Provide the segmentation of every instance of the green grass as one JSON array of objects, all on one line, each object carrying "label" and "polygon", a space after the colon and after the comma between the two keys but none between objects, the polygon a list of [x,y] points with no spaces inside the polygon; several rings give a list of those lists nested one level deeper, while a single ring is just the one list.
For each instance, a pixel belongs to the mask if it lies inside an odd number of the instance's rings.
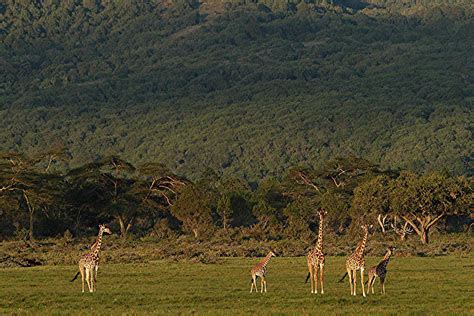
[{"label": "green grass", "polygon": [[[375,294],[363,299],[358,286],[359,296],[350,297],[348,283],[336,283],[344,271],[344,257],[327,257],[325,291],[324,296],[310,294],[309,284],[304,284],[307,271],[305,258],[273,258],[269,265],[268,294],[250,293],[250,266],[259,259],[235,258],[224,259],[218,264],[207,265],[187,262],[183,263],[160,261],[147,264],[102,264],[99,270],[97,293],[81,293],[80,282],[70,283],[69,281],[76,271],[76,266],[48,266],[32,268],[13,268],[0,270],[0,314],[22,313],[45,314],[106,314],[185,313],[214,314],[254,313],[291,314],[359,313],[394,314],[474,314],[474,259],[450,257],[421,258],[417,257],[396,258],[390,263],[385,295]],[[374,265],[380,258],[366,258],[367,265]],[[376,292],[380,288],[377,281]]]}]

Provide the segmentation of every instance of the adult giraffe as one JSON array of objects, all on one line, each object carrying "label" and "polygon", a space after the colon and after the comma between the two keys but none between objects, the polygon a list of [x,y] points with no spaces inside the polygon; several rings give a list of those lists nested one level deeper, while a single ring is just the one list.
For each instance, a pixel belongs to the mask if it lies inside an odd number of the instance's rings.
[{"label": "adult giraffe", "polygon": [[323,270],[325,261],[325,256],[323,250],[324,219],[327,214],[326,210],[321,210],[318,212],[319,216],[319,229],[317,242],[314,248],[309,251],[307,255],[307,263],[309,271],[305,283],[310,279],[311,287],[311,293],[318,294],[318,268],[320,274],[321,294],[324,294],[324,274]]},{"label": "adult giraffe", "polygon": [[79,261],[79,270],[71,281],[72,283],[81,273],[82,281],[82,292],[84,292],[84,279],[86,280],[88,287],[90,293],[96,291],[95,284],[99,262],[99,254],[102,242],[102,238],[104,233],[110,234],[112,233],[110,229],[104,225],[100,224],[99,227],[99,231],[96,242],[91,248],[91,252],[83,255]]},{"label": "adult giraffe", "polygon": [[368,239],[369,229],[373,227],[373,225],[362,225],[361,227],[364,231],[364,235],[362,239],[354,251],[346,260],[346,273],[339,282],[342,282],[346,275],[350,276],[349,277],[350,288],[351,290],[351,295],[356,295],[356,274],[357,270],[361,270],[361,281],[363,296],[366,297],[364,281],[364,276],[365,262],[364,258],[365,254],[366,243]]}]

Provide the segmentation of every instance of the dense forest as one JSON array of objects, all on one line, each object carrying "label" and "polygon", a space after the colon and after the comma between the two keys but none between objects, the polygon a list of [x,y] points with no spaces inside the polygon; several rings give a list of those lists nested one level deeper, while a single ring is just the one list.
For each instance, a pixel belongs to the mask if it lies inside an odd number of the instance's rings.
[{"label": "dense forest", "polygon": [[282,179],[290,167],[301,164],[317,169],[336,157],[361,157],[386,169],[472,175],[474,69],[472,5],[471,1],[293,0],[136,1],[77,0],[63,1],[28,1],[8,0],[0,3],[0,150],[4,152],[22,152],[30,156],[45,148],[66,147],[70,156],[62,171],[70,170],[115,154],[135,165],[155,160],[196,182],[209,166],[221,176],[241,178],[249,182],[258,182],[270,177]]}]

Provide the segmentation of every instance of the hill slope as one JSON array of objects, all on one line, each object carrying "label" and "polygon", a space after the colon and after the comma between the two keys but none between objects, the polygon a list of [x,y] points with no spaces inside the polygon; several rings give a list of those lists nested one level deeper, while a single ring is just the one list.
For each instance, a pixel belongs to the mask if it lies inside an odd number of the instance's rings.
[{"label": "hill slope", "polygon": [[418,170],[445,169],[455,173],[472,173],[473,84],[474,60],[471,53],[474,25],[469,0],[447,5],[442,2],[420,2],[416,7],[401,1],[293,1],[288,5],[278,1],[200,1],[129,1],[27,2],[8,0],[0,9],[5,19],[1,31],[0,150],[38,151],[58,142],[69,148],[76,164],[110,153],[117,153],[135,163],[156,159],[192,177],[209,167],[254,180],[270,175],[280,175],[290,165],[301,163],[317,164],[333,156],[357,155],[387,166]]}]

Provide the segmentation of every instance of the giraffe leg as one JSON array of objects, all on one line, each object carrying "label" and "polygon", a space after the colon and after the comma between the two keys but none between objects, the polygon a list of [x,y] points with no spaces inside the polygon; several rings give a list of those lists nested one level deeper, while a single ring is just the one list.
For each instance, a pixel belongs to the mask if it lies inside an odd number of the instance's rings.
[{"label": "giraffe leg", "polygon": [[314,290],[315,288],[314,293],[317,294],[318,292],[318,265],[315,265],[314,268],[314,274],[313,272],[314,278]]},{"label": "giraffe leg", "polygon": [[356,296],[356,291],[357,283],[356,279],[357,281],[357,270],[352,270],[353,274],[353,288],[354,292],[353,295]]},{"label": "giraffe leg", "polygon": [[372,288],[372,294],[374,294],[373,289],[373,283],[375,279],[375,276],[370,274],[369,272],[368,280],[367,293],[370,293],[370,289]]},{"label": "giraffe leg", "polygon": [[351,295],[353,295],[353,290],[352,275],[352,271],[351,269],[347,269],[348,277],[348,278],[350,285]]},{"label": "giraffe leg", "polygon": [[372,294],[374,294],[374,285],[376,281],[377,276],[375,274],[372,281],[372,287],[371,285],[372,290]]},{"label": "giraffe leg", "polygon": [[324,271],[323,273],[324,264],[320,264],[320,276],[321,290],[321,294],[324,294]]},{"label": "giraffe leg", "polygon": [[92,268],[89,273],[90,285],[90,292],[93,293],[94,291],[94,279],[93,277],[94,271]]},{"label": "giraffe leg", "polygon": [[256,279],[254,275],[252,275],[252,277],[251,288],[250,293],[252,293],[254,285],[255,283],[256,285]]},{"label": "giraffe leg", "polygon": [[371,279],[372,277],[370,273],[370,270],[368,274],[367,288],[367,292],[369,295],[370,289]]},{"label": "giraffe leg", "polygon": [[261,291],[259,292],[263,293],[264,289],[264,277],[263,276],[259,277],[261,278]]},{"label": "giraffe leg", "polygon": [[309,259],[307,263],[308,264],[308,268],[310,276],[311,293],[315,292],[314,291],[314,287],[313,283],[314,281],[313,272],[313,268],[312,264]]},{"label": "giraffe leg", "polygon": [[264,292],[267,293],[267,285],[266,278],[262,279],[264,280],[264,284],[265,288]]},{"label": "giraffe leg", "polygon": [[84,293],[84,285],[85,287],[84,280],[85,282],[84,277],[85,277],[84,274],[84,268],[80,266],[79,269],[81,274],[82,284],[82,293]]},{"label": "giraffe leg", "polygon": [[98,272],[98,265],[96,265],[94,273],[94,281],[93,279],[94,283],[94,291],[96,291],[97,276]]},{"label": "giraffe leg", "polygon": [[92,269],[90,275],[90,279],[92,292],[95,292],[95,288],[94,275],[94,269]]},{"label": "giraffe leg", "polygon": [[86,268],[85,271],[85,276],[89,291],[90,292],[92,292],[90,281],[90,272],[88,268]]},{"label": "giraffe leg", "polygon": [[365,289],[364,280],[364,269],[365,268],[361,267],[361,285],[364,298],[365,297],[366,297]]},{"label": "giraffe leg", "polygon": [[385,294],[385,285],[384,287],[385,281],[385,277],[380,277],[381,289],[381,293],[384,294]]}]

